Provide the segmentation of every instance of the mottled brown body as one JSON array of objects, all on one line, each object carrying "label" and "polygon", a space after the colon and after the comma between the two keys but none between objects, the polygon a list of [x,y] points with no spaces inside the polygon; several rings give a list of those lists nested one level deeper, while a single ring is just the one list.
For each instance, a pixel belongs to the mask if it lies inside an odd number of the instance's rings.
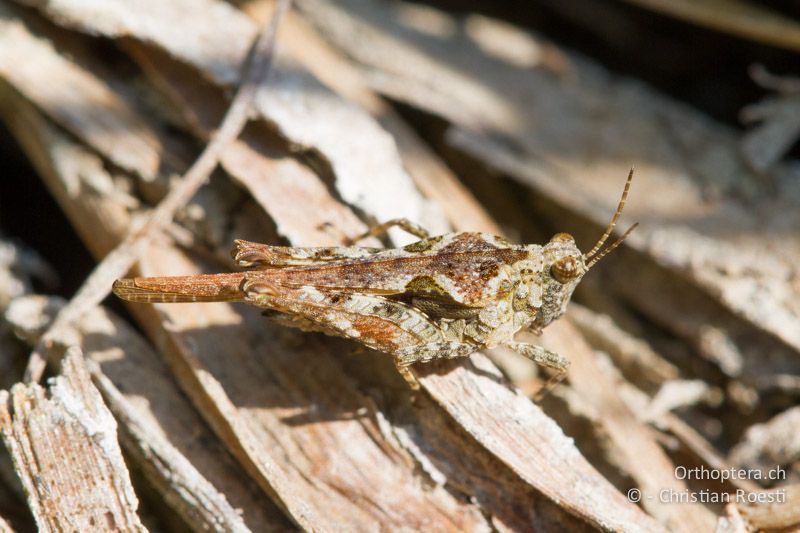
[{"label": "mottled brown body", "polygon": [[514,334],[525,328],[537,332],[563,314],[576,285],[594,262],[619,244],[622,238],[599,254],[600,247],[611,232],[622,209],[630,183],[630,174],[620,204],[607,232],[589,254],[582,254],[569,234],[557,234],[545,245],[516,245],[494,235],[471,232],[454,233],[433,237],[406,220],[390,221],[368,233],[375,236],[396,224],[420,237],[419,241],[401,248],[391,249],[344,247],[309,248],[273,246],[238,240],[231,254],[239,266],[251,269],[241,273],[170,277],[122,279],[114,283],[114,293],[132,302],[158,303],[242,301],[270,311],[272,318],[285,325],[353,339],[367,346],[393,355],[398,368],[413,387],[418,386],[408,367],[413,363],[467,355],[481,349],[504,345],[541,364],[563,372],[569,363],[564,358],[539,346],[514,342]]}]

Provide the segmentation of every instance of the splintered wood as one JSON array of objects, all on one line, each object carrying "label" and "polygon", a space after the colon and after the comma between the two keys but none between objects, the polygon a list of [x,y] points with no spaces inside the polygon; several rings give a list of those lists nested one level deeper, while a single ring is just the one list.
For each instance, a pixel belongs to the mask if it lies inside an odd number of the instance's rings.
[{"label": "splintered wood", "polygon": [[[244,474],[171,380],[163,362],[142,337],[127,323],[107,310],[99,308],[87,314],[62,334],[83,346],[85,356],[90,359],[89,372],[120,426],[120,441],[126,453],[135,460],[154,489],[163,496],[186,522],[195,529],[231,531],[283,531],[290,524],[272,502],[245,478]],[[33,345],[63,304],[58,298],[27,296],[15,299],[6,311],[6,319],[18,337]]]},{"label": "splintered wood", "polygon": [[49,388],[49,394],[39,385],[15,385],[10,392],[0,392],[0,431],[25,489],[27,500],[41,531],[92,531],[96,530],[145,531],[136,513],[138,504],[117,440],[117,424],[92,382],[79,349],[73,349],[64,360],[61,374]]}]

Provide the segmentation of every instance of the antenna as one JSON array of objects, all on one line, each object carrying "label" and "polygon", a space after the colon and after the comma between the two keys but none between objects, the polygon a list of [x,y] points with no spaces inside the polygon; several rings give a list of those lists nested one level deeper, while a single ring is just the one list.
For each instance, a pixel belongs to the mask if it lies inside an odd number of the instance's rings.
[{"label": "antenna", "polygon": [[604,250],[598,255],[594,257],[587,263],[586,268],[588,269],[590,268],[610,252],[619,246],[634,229],[640,224],[637,222],[632,225],[622,236],[611,245]]},{"label": "antenna", "polygon": [[[594,247],[589,252],[584,255],[584,260],[593,264],[597,262],[591,257],[597,253],[613,231],[624,207],[628,195],[634,172],[634,167],[631,167],[625,185],[620,201],[611,221],[606,230]],[[621,243],[622,239],[620,239],[613,245],[611,249],[617,246]],[[627,236],[633,228],[633,227],[624,234]]]}]

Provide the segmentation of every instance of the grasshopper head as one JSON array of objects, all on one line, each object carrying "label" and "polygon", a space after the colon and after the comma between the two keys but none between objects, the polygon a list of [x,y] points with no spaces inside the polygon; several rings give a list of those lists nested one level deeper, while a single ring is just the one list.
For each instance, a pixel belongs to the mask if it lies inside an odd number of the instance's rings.
[{"label": "grasshopper head", "polygon": [[633,169],[631,169],[616,211],[606,230],[592,249],[585,254],[580,252],[573,237],[566,233],[557,233],[543,248],[543,268],[540,280],[542,289],[541,305],[533,323],[534,327],[540,329],[563,314],[574,290],[586,272],[603,257],[620,245],[631,232],[637,227],[638,223],[634,224],[617,240],[605,248],[602,247],[613,231],[624,207],[633,175]]},{"label": "grasshopper head", "polygon": [[541,305],[538,310],[533,324],[536,329],[541,329],[563,314],[575,288],[588,270],[584,256],[578,248],[573,237],[565,233],[558,233],[542,249],[543,261],[541,275],[538,281],[541,285]]}]

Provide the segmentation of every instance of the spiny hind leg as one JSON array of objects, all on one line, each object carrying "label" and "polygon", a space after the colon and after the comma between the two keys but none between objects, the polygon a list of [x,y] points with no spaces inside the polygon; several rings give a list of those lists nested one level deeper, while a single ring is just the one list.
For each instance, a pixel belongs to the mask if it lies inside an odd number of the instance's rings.
[{"label": "spiny hind leg", "polygon": [[311,265],[317,263],[363,258],[368,257],[383,250],[378,248],[358,247],[297,247],[275,246],[236,239],[231,254],[236,264],[241,267],[277,267]]},{"label": "spiny hind leg", "polygon": [[333,290],[283,287],[258,279],[257,274],[250,278],[246,278],[242,286],[246,302],[261,308],[279,312],[287,317],[282,323],[295,327],[351,338],[371,348],[391,354],[395,354],[406,346],[413,346],[434,339],[441,339],[442,333],[437,324],[420,311],[401,302],[395,302],[376,295],[344,293]]},{"label": "spiny hind leg", "polygon": [[264,309],[261,316],[264,316],[274,323],[283,326],[298,329],[305,332],[318,332],[333,336],[343,337],[344,335],[339,331],[327,327],[323,324],[314,321],[308,318],[295,314],[290,314],[284,313],[270,309]]},{"label": "spiny hind leg", "polygon": [[419,384],[411,369],[411,365],[418,362],[428,362],[437,359],[444,359],[468,356],[479,348],[474,345],[452,341],[438,341],[414,345],[395,352],[395,364],[398,370],[405,379],[411,388],[415,390],[419,389]]},{"label": "spiny hind leg", "polygon": [[504,345],[509,348],[542,366],[555,370],[556,372],[548,381],[536,395],[535,399],[538,400],[542,398],[566,377],[566,373],[570,364],[569,360],[556,353],[537,345],[525,343],[509,342]]},{"label": "spiny hind leg", "polygon": [[424,228],[406,218],[395,218],[387,221],[381,224],[374,226],[364,233],[348,241],[354,243],[369,237],[377,237],[383,235],[392,227],[399,227],[409,233],[421,239],[425,239],[430,236],[429,232]]}]

